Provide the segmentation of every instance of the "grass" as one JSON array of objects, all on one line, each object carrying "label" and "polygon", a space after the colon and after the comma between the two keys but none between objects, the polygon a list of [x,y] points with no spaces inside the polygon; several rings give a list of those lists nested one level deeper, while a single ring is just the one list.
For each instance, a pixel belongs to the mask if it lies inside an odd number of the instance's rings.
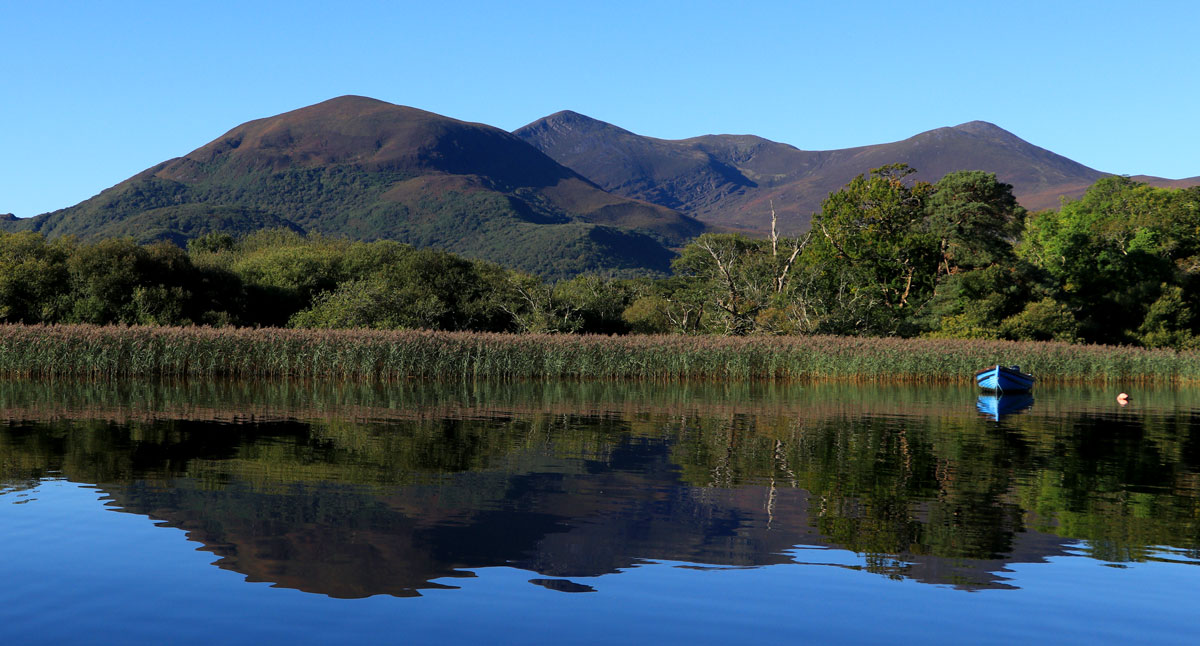
[{"label": "grass", "polygon": [[724,337],[651,336],[521,335],[462,332],[139,327],[72,325],[34,326],[0,324],[0,375],[15,377],[234,377],[243,378],[310,377],[353,379],[509,379],[778,380],[829,379],[852,381],[969,382],[976,370],[995,363],[1016,364],[1048,382],[1192,382],[1200,380],[1200,353],[1108,346],[992,341],[811,336],[730,338]]}]

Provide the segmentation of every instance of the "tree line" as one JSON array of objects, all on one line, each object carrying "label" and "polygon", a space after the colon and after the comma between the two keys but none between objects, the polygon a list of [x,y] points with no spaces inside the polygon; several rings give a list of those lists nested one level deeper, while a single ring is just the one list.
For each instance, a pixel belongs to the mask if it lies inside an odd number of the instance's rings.
[{"label": "tree line", "polygon": [[0,321],[34,323],[403,328],[558,333],[808,334],[885,335],[1135,344],[1151,347],[1196,348],[1199,329],[1194,305],[1200,285],[1200,187],[1180,190],[1156,188],[1121,177],[1104,178],[1057,210],[1029,214],[1017,204],[1010,187],[986,172],[953,172],[935,183],[912,181],[913,169],[898,163],[863,174],[826,199],[807,234],[757,239],[734,233],[705,233],[681,250],[669,278],[616,279],[589,274],[554,283],[491,263],[389,241],[360,242],[268,229],[239,238],[217,233],[191,240],[186,249],[167,243],[142,246],[124,238],[84,242],[32,233],[0,233]]}]

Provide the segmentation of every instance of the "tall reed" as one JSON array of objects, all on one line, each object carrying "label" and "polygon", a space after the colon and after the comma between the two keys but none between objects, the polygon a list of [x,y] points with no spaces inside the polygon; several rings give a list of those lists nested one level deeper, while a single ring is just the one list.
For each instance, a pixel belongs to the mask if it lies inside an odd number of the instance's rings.
[{"label": "tall reed", "polygon": [[1190,382],[1200,380],[1200,353],[1122,347],[1024,342],[812,336],[731,338],[725,337],[653,336],[519,335],[462,332],[139,327],[70,325],[37,326],[0,325],[0,375],[19,377],[71,376],[101,378],[136,376],[269,378],[274,377],[314,377],[354,379],[488,379],[537,378],[678,380],[831,379],[858,381],[967,382],[976,370],[994,364],[1018,364],[1044,381],[1072,382],[1101,381]]}]

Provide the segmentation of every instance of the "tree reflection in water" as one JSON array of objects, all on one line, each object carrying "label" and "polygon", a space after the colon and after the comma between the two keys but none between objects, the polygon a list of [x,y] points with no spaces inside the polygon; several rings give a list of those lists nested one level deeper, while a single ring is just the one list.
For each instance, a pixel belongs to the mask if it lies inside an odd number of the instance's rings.
[{"label": "tree reflection in water", "polygon": [[1139,409],[1110,410],[1096,404],[1104,394],[1069,389],[1039,393],[1038,404],[1020,416],[993,421],[977,412],[975,394],[965,389],[825,386],[659,386],[643,384],[540,384],[447,386],[311,384],[57,384],[53,389],[15,382],[0,385],[9,421],[0,426],[0,495],[59,475],[100,486],[117,508],[178,526],[220,558],[216,564],[255,580],[336,597],[413,596],[486,566],[507,565],[537,573],[530,582],[567,593],[593,590],[569,579],[614,573],[651,559],[720,566],[759,566],[804,560],[795,546],[836,546],[865,555],[865,569],[885,576],[973,588],[1006,586],[1003,574],[1011,563],[1040,561],[1082,546],[1095,559],[1117,562],[1148,559],[1163,545],[1197,558],[1200,493],[1200,435],[1188,393],[1164,391],[1139,397]]}]

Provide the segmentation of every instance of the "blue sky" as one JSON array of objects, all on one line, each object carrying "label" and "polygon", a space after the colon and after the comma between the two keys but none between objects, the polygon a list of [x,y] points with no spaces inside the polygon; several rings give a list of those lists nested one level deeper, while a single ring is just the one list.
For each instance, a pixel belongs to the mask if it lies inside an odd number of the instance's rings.
[{"label": "blue sky", "polygon": [[672,139],[711,133],[752,133],[807,149],[829,149],[899,140],[928,129],[979,119],[991,121],[1027,140],[1103,171],[1180,178],[1200,174],[1200,38],[1200,2],[930,2],[623,2],[253,2],[0,2],[0,211],[26,216],[70,206],[160,161],[187,153],[243,122],[347,94],[360,94],[510,130],[562,109],[571,109],[646,135]]}]

